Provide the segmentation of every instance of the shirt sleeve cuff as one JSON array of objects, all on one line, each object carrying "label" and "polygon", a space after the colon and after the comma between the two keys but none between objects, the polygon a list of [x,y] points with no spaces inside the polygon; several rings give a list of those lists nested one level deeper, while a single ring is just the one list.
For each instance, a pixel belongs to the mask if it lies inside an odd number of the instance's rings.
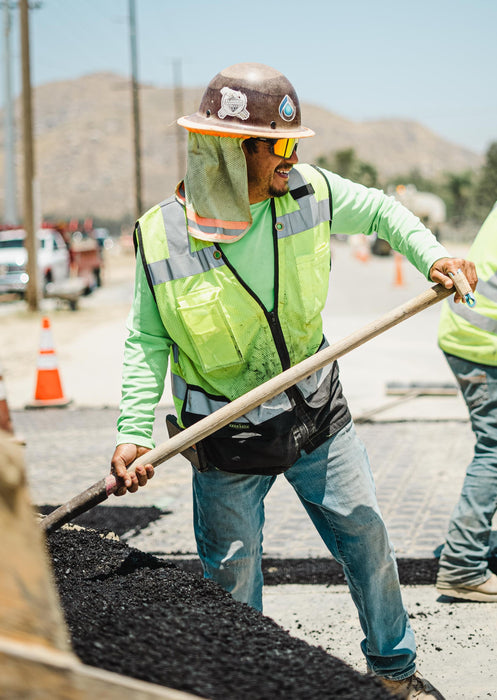
[{"label": "shirt sleeve cuff", "polygon": [[121,444],[132,444],[152,449],[155,447],[154,441],[148,439],[143,437],[143,435],[124,434],[118,433],[116,440],[116,447]]}]

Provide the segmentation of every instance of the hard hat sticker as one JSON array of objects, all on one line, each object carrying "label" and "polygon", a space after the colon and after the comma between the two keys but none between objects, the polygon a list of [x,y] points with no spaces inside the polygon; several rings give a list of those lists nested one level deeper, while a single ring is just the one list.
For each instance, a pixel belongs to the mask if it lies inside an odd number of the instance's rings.
[{"label": "hard hat sticker", "polygon": [[243,120],[249,119],[250,114],[246,108],[247,102],[247,96],[240,92],[224,86],[221,90],[221,107],[218,113],[218,117],[223,120],[226,116],[237,117]]},{"label": "hard hat sticker", "polygon": [[290,122],[295,118],[296,114],[296,109],[295,105],[289,96],[285,95],[281,102],[279,106],[279,113],[281,117],[284,121]]}]

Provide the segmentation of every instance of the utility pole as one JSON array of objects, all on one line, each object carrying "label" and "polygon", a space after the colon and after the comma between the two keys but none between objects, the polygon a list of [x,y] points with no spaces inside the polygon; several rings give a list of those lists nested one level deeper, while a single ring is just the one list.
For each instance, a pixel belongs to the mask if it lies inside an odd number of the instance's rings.
[{"label": "utility pole", "polygon": [[14,117],[12,95],[11,64],[11,44],[10,40],[11,26],[11,9],[8,0],[3,1],[4,41],[3,59],[4,67],[4,110],[5,138],[5,192],[4,223],[12,225],[18,224],[18,217],[16,195],[15,141],[14,132]]},{"label": "utility pole", "polygon": [[33,144],[31,85],[29,33],[29,13],[28,0],[19,0],[20,12],[20,26],[22,69],[23,138],[24,154],[24,227],[26,234],[25,244],[27,251],[27,272],[29,276],[26,297],[30,310],[37,311],[39,307],[38,297],[37,238],[34,218],[33,193],[33,183],[35,170]]},{"label": "utility pole", "polygon": [[[174,101],[174,106],[176,117],[184,115],[183,98],[182,71],[182,63],[181,59],[175,59],[173,62]],[[176,124],[176,140],[177,162],[177,176],[178,182],[184,178],[185,170],[185,130]]]},{"label": "utility pole", "polygon": [[136,25],[135,0],[129,0],[129,21],[132,75],[132,95],[133,117],[134,147],[135,181],[135,198],[136,220],[142,215],[142,189],[141,166],[141,144],[138,81],[137,52]]},{"label": "utility pole", "polygon": [[[173,66],[174,101],[174,108],[176,117],[183,116],[184,112],[183,101],[182,68],[182,63],[181,59],[173,59]],[[179,183],[184,178],[185,172],[185,138],[186,134],[184,128],[176,124],[176,141],[177,163],[177,179]]]}]

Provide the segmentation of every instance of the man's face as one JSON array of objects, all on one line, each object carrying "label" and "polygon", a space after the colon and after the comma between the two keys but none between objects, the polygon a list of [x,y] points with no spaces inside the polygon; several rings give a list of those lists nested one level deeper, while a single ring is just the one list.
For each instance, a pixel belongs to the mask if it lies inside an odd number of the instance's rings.
[{"label": "man's face", "polygon": [[295,148],[291,156],[284,158],[274,155],[271,151],[271,143],[257,139],[255,151],[250,153],[243,142],[242,147],[246,157],[248,181],[249,203],[253,204],[272,197],[279,197],[284,195],[289,191],[288,180],[290,171],[294,164],[299,163]]}]

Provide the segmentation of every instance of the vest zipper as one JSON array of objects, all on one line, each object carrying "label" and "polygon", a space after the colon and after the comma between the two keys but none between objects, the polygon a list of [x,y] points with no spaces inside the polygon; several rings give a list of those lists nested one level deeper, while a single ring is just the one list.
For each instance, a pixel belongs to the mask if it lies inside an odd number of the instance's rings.
[{"label": "vest zipper", "polygon": [[[276,214],[275,199],[271,199],[272,225],[272,230],[274,246],[275,273],[274,282],[274,296],[275,300],[274,307],[276,310],[266,314],[283,370],[289,369],[291,366],[290,357],[277,312],[279,299],[279,259],[278,240],[276,224]],[[311,433],[308,424],[308,419],[302,394],[295,384],[284,391],[295,407],[296,422],[293,428],[294,437],[298,441],[300,435],[300,440],[302,444],[306,442]]]},{"label": "vest zipper", "polygon": [[[238,274],[236,270],[229,262],[217,243],[214,244],[228,267],[242,286],[253,298],[263,311],[269,326],[283,371],[291,367],[290,357],[282,329],[277,311],[279,298],[279,258],[275,203],[273,198],[271,202],[272,222],[272,231],[274,251],[274,307],[272,311],[268,311],[260,299]],[[292,430],[296,441],[304,444],[312,433],[311,425],[302,394],[296,386],[292,386],[284,391],[295,407],[296,422]]]},{"label": "vest zipper", "polygon": [[273,338],[283,370],[290,369],[290,358],[278,316],[274,311],[269,312],[263,307]]},{"label": "vest zipper", "polygon": [[274,307],[272,311],[268,311],[260,299],[250,287],[243,280],[224,254],[217,242],[214,245],[221,255],[222,259],[241,285],[253,298],[263,311],[269,326],[283,370],[290,368],[291,364],[288,350],[277,312],[278,307],[279,287],[279,266],[278,243],[276,230],[275,226],[276,222],[276,213],[275,211],[274,198],[271,201],[272,225],[272,230],[274,253]]},{"label": "vest zipper", "polygon": [[[252,289],[247,285],[223,253],[218,244],[214,243],[215,247],[221,254],[224,262],[241,285],[260,307],[264,314],[268,323],[275,345],[283,370],[290,368],[290,359],[288,351],[277,313],[274,311],[268,311],[262,302]],[[275,283],[275,308],[277,308],[277,292]]]}]

